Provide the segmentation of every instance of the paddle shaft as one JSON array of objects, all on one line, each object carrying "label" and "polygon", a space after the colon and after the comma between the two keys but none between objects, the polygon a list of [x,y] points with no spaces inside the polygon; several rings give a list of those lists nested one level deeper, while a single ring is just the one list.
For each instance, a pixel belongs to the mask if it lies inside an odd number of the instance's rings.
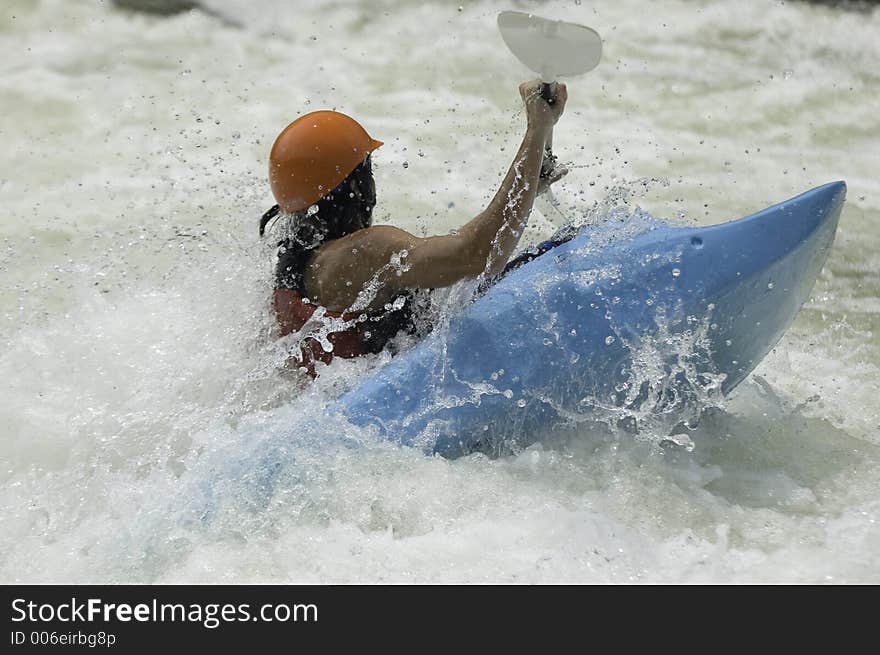
[{"label": "paddle shaft", "polygon": [[[553,128],[551,127],[546,140],[545,145],[544,160],[543,158],[540,176],[543,178],[549,178],[552,174],[557,162],[557,158],[553,153],[552,149],[553,137]],[[558,86],[556,82],[545,83],[542,84],[541,95],[544,100],[550,105],[555,104],[558,91]]]}]

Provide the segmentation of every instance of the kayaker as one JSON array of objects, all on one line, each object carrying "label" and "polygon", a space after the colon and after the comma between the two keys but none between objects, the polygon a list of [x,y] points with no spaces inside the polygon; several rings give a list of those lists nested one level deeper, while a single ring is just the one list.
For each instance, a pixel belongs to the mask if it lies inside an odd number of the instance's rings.
[{"label": "kayaker", "polygon": [[336,111],[316,111],[298,118],[281,132],[271,149],[269,180],[277,204],[263,215],[260,224],[261,237],[271,219],[279,218],[275,228],[280,236],[273,303],[282,336],[295,332],[302,336],[297,364],[314,378],[316,361],[328,363],[336,356],[348,358],[381,351],[400,330],[413,331],[413,308],[418,290],[449,286],[465,278],[490,278],[503,271],[526,225],[536,194],[568,172],[560,166],[549,179],[539,179],[546,139],[563,112],[567,98],[566,86],[559,83],[557,100],[551,105],[540,96],[540,80],[524,82],[519,87],[527,118],[526,133],[503,182],[486,209],[452,234],[422,238],[390,225],[371,225],[376,196],[371,167],[371,153],[382,145],[351,118]]}]

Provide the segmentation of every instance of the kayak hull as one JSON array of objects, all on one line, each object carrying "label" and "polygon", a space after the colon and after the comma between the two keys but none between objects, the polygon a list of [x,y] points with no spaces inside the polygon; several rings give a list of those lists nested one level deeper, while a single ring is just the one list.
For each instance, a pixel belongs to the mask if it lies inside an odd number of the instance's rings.
[{"label": "kayak hull", "polygon": [[489,444],[534,441],[561,424],[588,418],[629,419],[637,423],[660,415],[669,421],[684,420],[707,396],[730,393],[777,343],[808,297],[832,244],[846,190],[844,182],[832,182],[739,220],[708,227],[675,227],[657,222],[636,236],[604,242],[590,229],[505,276],[451,322],[371,375],[338,400],[337,411],[352,424],[372,427],[387,439],[447,456],[455,456]]}]

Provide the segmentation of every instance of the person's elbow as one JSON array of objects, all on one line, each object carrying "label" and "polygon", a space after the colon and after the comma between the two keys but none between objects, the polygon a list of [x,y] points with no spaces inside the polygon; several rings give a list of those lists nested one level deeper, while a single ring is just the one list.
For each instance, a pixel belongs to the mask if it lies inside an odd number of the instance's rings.
[{"label": "person's elbow", "polygon": [[452,284],[463,279],[478,277],[486,270],[491,251],[473,240],[459,235],[448,238],[443,247],[437,253],[437,259],[434,263],[433,269],[442,272],[448,279],[447,284]]}]

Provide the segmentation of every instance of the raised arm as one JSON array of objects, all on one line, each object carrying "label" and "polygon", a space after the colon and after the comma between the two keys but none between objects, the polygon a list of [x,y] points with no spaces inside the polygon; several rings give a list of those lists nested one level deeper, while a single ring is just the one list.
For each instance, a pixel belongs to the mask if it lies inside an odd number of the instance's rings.
[{"label": "raised arm", "polygon": [[500,187],[486,209],[462,228],[459,233],[472,245],[473,266],[479,268],[477,274],[484,271],[490,276],[500,273],[513,252],[526,225],[538,191],[541,166],[547,137],[564,109],[567,98],[567,91],[564,84],[559,84],[557,102],[551,106],[540,96],[541,82],[534,80],[520,85],[520,94],[525,105],[528,122],[525,136]]},{"label": "raised arm", "polygon": [[519,90],[525,106],[528,123],[524,138],[500,187],[486,209],[453,234],[420,238],[392,226],[377,226],[361,230],[320,248],[306,276],[306,284],[321,303],[338,312],[356,306],[360,308],[379,308],[403,288],[436,288],[450,285],[464,278],[485,274],[492,276],[501,272],[515,248],[526,225],[539,187],[539,177],[546,139],[550,131],[563,112],[567,97],[566,85],[559,83],[557,101],[551,106],[540,96],[541,82],[536,80],[521,84]]}]

